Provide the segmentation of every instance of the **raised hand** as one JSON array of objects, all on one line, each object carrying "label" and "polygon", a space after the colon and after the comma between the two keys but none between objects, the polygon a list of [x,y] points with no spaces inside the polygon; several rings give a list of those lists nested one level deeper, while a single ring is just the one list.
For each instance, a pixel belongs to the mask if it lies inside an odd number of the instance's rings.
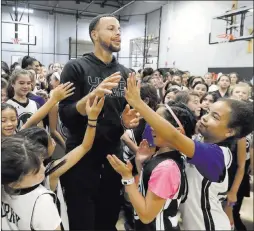
[{"label": "raised hand", "polygon": [[135,108],[136,105],[142,100],[140,96],[140,82],[137,83],[135,75],[135,73],[131,73],[130,75],[129,73],[129,78],[127,80],[127,88],[125,88],[125,97],[127,101],[131,106]]},{"label": "raised hand", "polygon": [[52,89],[51,96],[51,97],[57,101],[58,102],[74,94],[74,92],[73,92],[75,88],[76,87],[72,87],[73,85],[73,83],[67,82],[68,83],[58,85],[53,91]]},{"label": "raised hand", "polygon": [[104,104],[104,100],[105,100],[103,96],[99,101],[97,95],[93,101],[93,103],[91,103],[90,98],[87,100],[86,105],[86,111],[88,118],[88,119],[92,120],[96,120],[102,109]]},{"label": "raised hand", "polygon": [[139,123],[140,115],[135,109],[130,109],[130,106],[127,104],[122,114],[122,119],[125,127],[130,129],[133,128],[137,127]]},{"label": "raised hand", "polygon": [[108,77],[102,81],[92,93],[93,96],[103,97],[106,94],[111,94],[112,92],[111,90],[114,88],[118,87],[118,84],[121,79],[121,77],[120,72],[116,72]]},{"label": "raised hand", "polygon": [[110,164],[114,169],[117,172],[121,175],[123,179],[129,179],[133,177],[132,175],[132,171],[133,167],[131,163],[128,160],[127,164],[124,163],[114,155],[107,155],[107,158]]},{"label": "raised hand", "polygon": [[136,161],[140,161],[138,162],[142,163],[146,160],[151,157],[152,154],[154,154],[154,148],[149,147],[149,145],[147,141],[147,140],[143,139],[145,140],[142,140],[140,144],[136,153]]}]

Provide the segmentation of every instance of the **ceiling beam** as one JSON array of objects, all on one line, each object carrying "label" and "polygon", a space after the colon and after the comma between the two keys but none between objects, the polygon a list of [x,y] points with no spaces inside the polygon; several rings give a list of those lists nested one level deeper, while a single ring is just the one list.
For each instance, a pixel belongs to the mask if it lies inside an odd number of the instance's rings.
[{"label": "ceiling beam", "polygon": [[[119,7],[116,5],[114,5],[109,3],[105,3],[104,6],[112,7],[117,8]],[[82,2],[86,3],[90,3],[90,1],[88,0],[79,0]],[[101,5],[103,3],[95,2],[94,3],[94,4],[99,5]]]},{"label": "ceiling beam", "polygon": [[[41,9],[50,10],[52,11],[52,9],[58,10],[58,12],[69,13],[74,11],[76,16],[77,9],[76,11],[76,9],[72,9],[60,7],[49,6],[45,5],[37,4],[29,4],[32,9],[36,9],[37,10]],[[15,5],[14,1],[7,1],[7,4],[2,2],[2,5],[9,6],[15,6]],[[87,14],[99,15],[101,13],[97,12],[86,11]],[[25,6],[25,3],[21,3],[20,1],[19,6]],[[47,9],[48,8],[50,9]]]},{"label": "ceiling beam", "polygon": [[78,15],[79,16],[81,16],[83,12],[87,12],[85,11],[93,4],[94,0],[92,0]]},{"label": "ceiling beam", "polygon": [[[73,12],[69,12],[58,10],[59,9],[64,9],[62,8],[56,7],[55,11],[54,9],[53,11],[52,6],[44,6],[44,10],[43,8],[38,8],[38,6],[40,7],[43,5],[29,4],[29,8],[32,9],[43,12],[52,13],[56,13],[65,15],[69,15],[76,16],[77,14],[77,10],[68,9],[70,11],[72,11]],[[95,12],[86,11],[81,16],[83,17],[87,17],[92,18],[97,16],[101,13]],[[11,7],[15,6],[14,2],[13,4],[13,1],[11,5],[9,1],[7,2],[6,0],[5,4],[3,1],[1,4],[2,6]],[[121,21],[129,22],[127,21],[130,21],[125,19]],[[21,4],[19,5],[21,6],[25,5],[23,4],[25,3]],[[47,9],[46,10],[45,8],[49,8]],[[67,9],[64,8],[66,11]],[[3,7],[2,10],[3,12]]]},{"label": "ceiling beam", "polygon": [[124,5],[115,11],[111,13],[114,14],[115,14],[121,11],[125,8],[134,3],[136,1],[134,0]]}]

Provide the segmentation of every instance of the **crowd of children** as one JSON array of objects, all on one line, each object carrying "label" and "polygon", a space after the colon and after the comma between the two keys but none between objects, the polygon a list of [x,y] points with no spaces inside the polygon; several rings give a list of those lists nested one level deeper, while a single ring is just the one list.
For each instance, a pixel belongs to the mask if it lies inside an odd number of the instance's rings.
[{"label": "crowd of children", "polygon": [[[124,197],[123,209],[125,213],[125,230],[179,230],[179,211],[181,215],[183,230],[229,230],[235,227],[236,230],[247,230],[240,218],[241,205],[244,197],[249,196],[250,188],[249,174],[253,172],[253,122],[252,87],[250,83],[241,80],[237,73],[221,74],[215,80],[210,72],[203,76],[190,76],[189,72],[172,69],[166,73],[158,69],[146,68],[135,73],[132,69],[127,80],[125,91],[125,99],[140,115],[139,125],[132,129],[126,129],[121,138],[122,144],[122,159],[109,152],[107,158],[110,164],[122,177]],[[62,125],[58,112],[58,103],[72,95],[75,90],[72,83],[60,84],[62,65],[58,63],[52,64],[47,68],[34,58],[25,56],[21,64],[15,63],[9,69],[6,63],[2,63],[1,96],[1,112],[2,156],[1,160],[2,176],[2,230],[69,230],[68,209],[65,203],[64,194],[59,178],[79,161],[92,147],[96,132],[97,118],[103,109],[104,97],[88,99],[86,103],[86,113],[88,117],[88,123],[82,144],[58,159],[51,158],[57,143],[64,147],[69,131]]]}]

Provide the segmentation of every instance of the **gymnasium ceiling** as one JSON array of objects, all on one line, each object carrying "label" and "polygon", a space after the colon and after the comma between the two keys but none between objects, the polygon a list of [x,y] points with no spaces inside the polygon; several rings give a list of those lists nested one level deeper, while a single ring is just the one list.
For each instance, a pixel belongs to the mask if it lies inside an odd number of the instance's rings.
[{"label": "gymnasium ceiling", "polygon": [[122,15],[120,16],[128,15],[145,14],[160,8],[163,5],[167,3],[167,1],[142,1],[138,0],[134,1],[128,0],[85,0],[59,1],[61,0],[49,1],[39,1],[41,0],[34,1],[26,0],[28,1],[20,0],[2,0],[1,2],[2,6],[6,5],[9,6],[14,6],[17,1],[19,7],[26,7],[28,3],[31,9],[35,9],[47,11],[53,11],[65,13],[75,14],[78,10],[83,16],[94,15],[105,13],[112,13],[119,9],[119,13],[116,13],[116,15]]}]

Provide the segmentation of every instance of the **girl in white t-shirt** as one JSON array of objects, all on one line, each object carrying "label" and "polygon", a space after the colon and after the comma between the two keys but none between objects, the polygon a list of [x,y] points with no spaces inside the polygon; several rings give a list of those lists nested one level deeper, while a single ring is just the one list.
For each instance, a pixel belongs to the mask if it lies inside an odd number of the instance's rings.
[{"label": "girl in white t-shirt", "polygon": [[40,184],[45,179],[45,168],[42,161],[48,150],[37,142],[21,137],[5,137],[1,143],[1,152],[2,190],[2,221],[2,230],[61,230],[60,224],[61,220],[55,204],[55,195]]},{"label": "girl in white t-shirt", "polygon": [[13,72],[10,80],[10,84],[8,94],[9,99],[6,103],[10,104],[16,108],[17,112],[18,120],[17,131],[21,129],[21,128],[34,113],[38,110],[39,106],[36,102],[32,100],[27,97],[28,93],[30,92],[32,88],[31,83],[32,83],[31,78],[29,71],[21,69]]},{"label": "girl in white t-shirt", "polygon": [[91,148],[92,147],[95,135],[97,122],[97,118],[101,111],[104,104],[104,98],[101,98],[98,102],[98,98],[96,97],[91,107],[89,98],[86,105],[86,111],[88,118],[88,124],[84,138],[82,144],[80,145],[60,159],[56,160],[52,160],[51,157],[55,149],[55,143],[49,134],[45,130],[38,127],[32,127],[25,129],[21,130],[17,135],[24,137],[27,137],[39,143],[45,147],[48,151],[47,155],[44,161],[44,165],[46,169],[45,175],[46,177],[43,184],[46,188],[51,190],[56,193],[57,199],[57,203],[59,212],[62,219],[62,225],[65,231],[69,229],[69,225],[67,213],[67,208],[65,203],[62,189],[59,178],[66,172],[76,164],[84,155],[88,153]]},{"label": "girl in white t-shirt", "polygon": [[[68,82],[69,83],[59,85],[59,86],[52,91],[51,97],[37,112],[32,115],[20,129],[21,130],[25,128],[28,128],[37,124],[47,115],[58,102],[72,95],[75,88],[72,88],[73,84]],[[18,112],[16,108],[11,104],[7,103],[2,103],[1,106],[1,133],[2,137],[6,137],[14,135],[18,125]]]}]

